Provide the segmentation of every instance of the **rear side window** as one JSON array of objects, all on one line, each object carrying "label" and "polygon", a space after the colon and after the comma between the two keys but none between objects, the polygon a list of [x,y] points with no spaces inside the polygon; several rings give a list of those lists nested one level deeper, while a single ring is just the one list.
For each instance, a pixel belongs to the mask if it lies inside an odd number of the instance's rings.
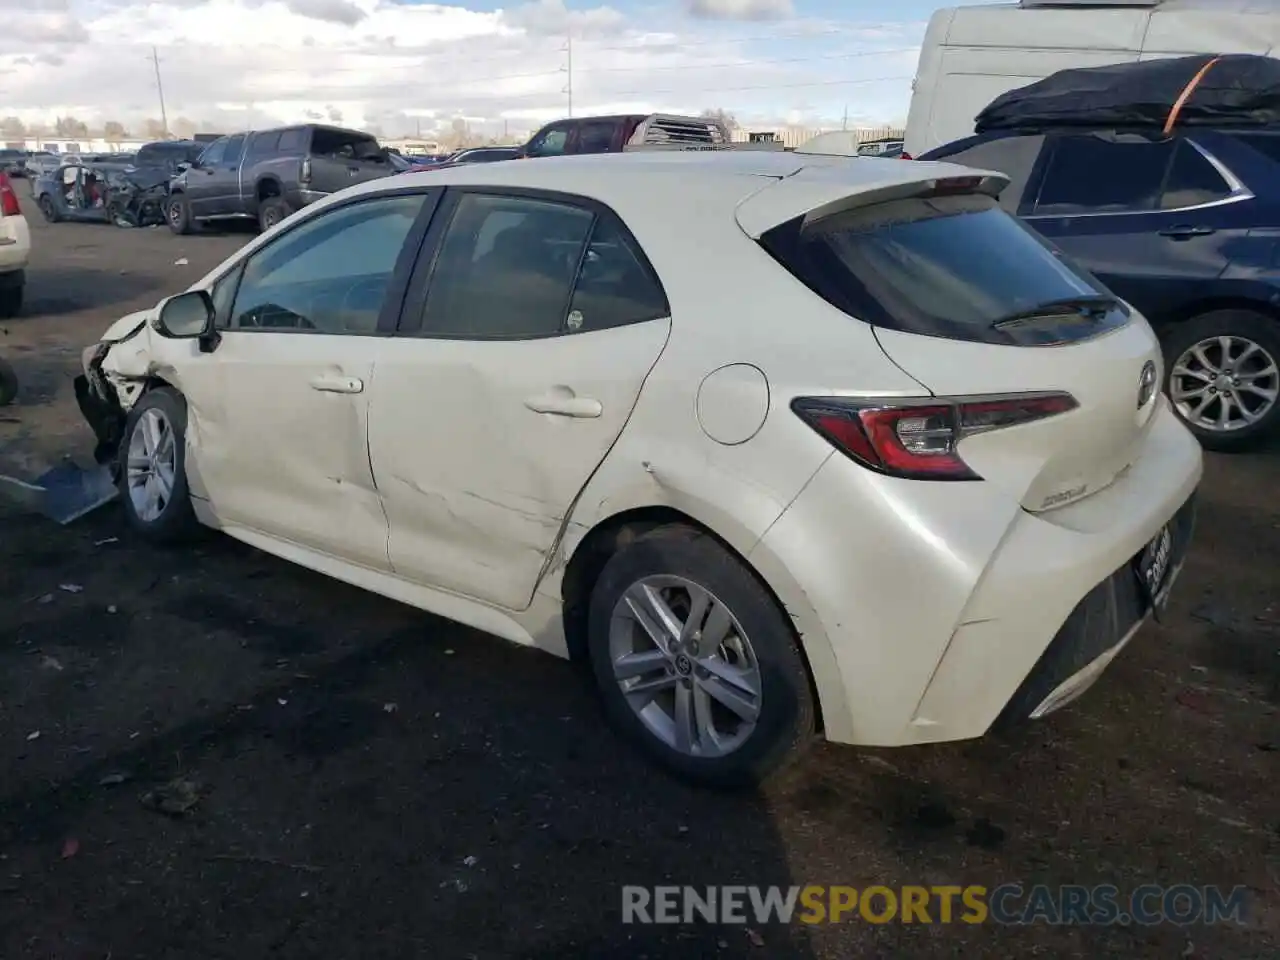
[{"label": "rear side window", "polygon": [[1184,140],[1178,143],[1160,199],[1160,209],[1169,211],[1196,206],[1226,198],[1231,195],[1231,188],[1211,162],[1191,142]]},{"label": "rear side window", "polygon": [[612,145],[615,126],[612,122],[593,121],[584,123],[579,129],[576,153],[586,154],[608,152]]},{"label": "rear side window", "polygon": [[296,128],[283,131],[280,135],[277,148],[281,153],[298,153],[306,149],[307,143],[307,133],[305,129]]},{"label": "rear side window", "polygon": [[1054,144],[1033,212],[1039,215],[1068,215],[1086,213],[1143,211],[1155,209],[1164,184],[1165,175],[1175,151],[1176,141],[1114,140],[1088,135],[1060,137]]},{"label": "rear side window", "polygon": [[248,156],[252,158],[261,158],[269,156],[278,150],[281,134],[277,132],[266,132],[255,134],[250,142]]},{"label": "rear side window", "polygon": [[879,327],[928,336],[1018,346],[1031,346],[1083,339],[1128,322],[1127,309],[1094,278],[1063,261],[1044,240],[985,196],[966,195],[893,201],[838,214],[804,227],[801,217],[767,232],[760,240],[768,251],[819,295],[852,316]]}]

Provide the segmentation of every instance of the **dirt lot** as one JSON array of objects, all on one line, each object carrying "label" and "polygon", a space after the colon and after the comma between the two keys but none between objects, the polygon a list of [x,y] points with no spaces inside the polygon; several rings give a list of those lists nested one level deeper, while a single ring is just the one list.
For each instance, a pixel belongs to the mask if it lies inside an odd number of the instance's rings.
[{"label": "dirt lot", "polygon": [[[749,957],[1276,957],[1280,948],[1280,573],[1280,508],[1276,452],[1209,461],[1197,541],[1167,625],[1147,627],[1084,702],[1009,739],[897,752],[822,747],[791,777],[758,796],[719,797],[685,789],[648,768],[605,731],[588,690],[570,666],[346,587],[218,537],[189,553],[156,553],[129,540],[111,507],[67,527],[12,513],[0,523],[0,957],[72,959],[391,956],[568,958]],[[639,927],[620,924],[621,884],[984,884],[1215,884],[1250,887],[1246,923],[1209,926],[1016,927],[847,923],[817,927]],[[34,474],[68,454],[87,459],[90,441],[75,415],[70,383],[80,350],[117,316],[181,289],[245,240],[245,235],[175,238],[166,231],[42,223],[36,214],[28,314],[7,324],[0,348],[17,367],[26,392],[0,423],[0,472]],[[171,817],[154,806],[191,809]]]}]

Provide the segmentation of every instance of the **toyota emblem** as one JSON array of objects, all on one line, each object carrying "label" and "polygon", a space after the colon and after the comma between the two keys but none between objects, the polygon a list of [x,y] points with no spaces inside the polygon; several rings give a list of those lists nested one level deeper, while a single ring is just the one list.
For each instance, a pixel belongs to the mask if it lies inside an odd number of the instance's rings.
[{"label": "toyota emblem", "polygon": [[1150,360],[1144,364],[1139,377],[1137,405],[1138,409],[1142,409],[1150,402],[1156,391],[1157,381],[1156,365]]}]

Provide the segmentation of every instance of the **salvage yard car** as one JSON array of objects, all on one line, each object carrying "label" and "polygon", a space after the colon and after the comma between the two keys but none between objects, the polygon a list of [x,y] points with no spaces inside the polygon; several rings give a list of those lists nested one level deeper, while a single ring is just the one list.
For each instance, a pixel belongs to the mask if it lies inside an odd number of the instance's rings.
[{"label": "salvage yard car", "polygon": [[5,172],[0,172],[0,320],[16,316],[21,310],[24,295],[25,273],[31,246],[29,229],[11,180]]},{"label": "salvage yard car", "polygon": [[175,234],[190,233],[198,224],[226,220],[256,220],[261,230],[268,230],[296,210],[351,185],[397,173],[386,152],[370,134],[331,126],[313,124],[240,133],[215,140],[171,183],[167,222]]},{"label": "salvage yard car", "polygon": [[78,161],[59,167],[52,175],[39,177],[33,185],[33,196],[45,219],[51,223],[66,221],[110,223],[128,226],[156,225],[165,223],[165,204],[168,194],[167,179],[156,183],[153,178],[141,182],[126,171],[126,164]]},{"label": "salvage yard car", "polygon": [[[752,783],[800,754],[818,728],[836,743],[900,745],[967,738],[1055,710],[1079,695],[1166,600],[1188,546],[1202,452],[1159,391],[1160,345],[1142,317],[1054,256],[994,199],[1005,179],[951,165],[768,152],[675,151],[469,165],[364,184],[314,204],[244,248],[186,291],[118,321],[84,356],[76,397],[120,483],[126,521],[143,538],[178,543],[202,523],[305,566],[522,644],[589,662],[609,719],[666,767],[699,784]],[[1062,316],[1066,302],[1095,306],[1087,316]]]}]

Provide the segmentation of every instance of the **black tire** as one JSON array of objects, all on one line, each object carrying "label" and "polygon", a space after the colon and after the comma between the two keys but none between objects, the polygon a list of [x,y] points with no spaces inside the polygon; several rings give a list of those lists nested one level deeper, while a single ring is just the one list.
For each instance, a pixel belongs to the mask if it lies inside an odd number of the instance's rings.
[{"label": "black tire", "polygon": [[[691,783],[718,788],[736,788],[757,784],[800,757],[815,738],[815,709],[809,674],[789,620],[758,576],[711,536],[684,525],[673,524],[646,531],[614,554],[605,565],[591,595],[588,616],[588,649],[592,669],[606,715],[614,726],[663,767]],[[760,711],[755,728],[739,748],[721,757],[701,758],[680,752],[653,734],[633,710],[614,676],[609,637],[613,612],[624,592],[639,580],[654,575],[680,576],[711,592],[735,616],[750,641],[760,673]]]},{"label": "black tire", "polygon": [[[1163,333],[1162,346],[1166,369],[1165,389],[1172,401],[1175,380],[1174,369],[1179,359],[1201,341],[1226,336],[1249,341],[1259,347],[1275,367],[1280,367],[1280,322],[1267,315],[1245,309],[1225,309],[1205,313],[1173,326]],[[1173,409],[1206,449],[1221,452],[1237,452],[1249,449],[1280,433],[1280,402],[1272,402],[1270,408],[1257,422],[1229,430],[1215,430],[1187,420],[1175,405]],[[1274,389],[1277,385],[1273,377],[1270,386]]]},{"label": "black tire", "polygon": [[[191,502],[185,469],[185,432],[187,413],[185,398],[171,387],[159,387],[144,393],[129,413],[120,445],[119,455],[121,500],[128,525],[137,533],[151,542],[165,545],[185,542],[200,530]],[[129,466],[130,452],[135,433],[147,412],[155,409],[167,422],[172,432],[175,458],[171,493],[154,519],[147,519],[140,516],[131,494]]]},{"label": "black tire", "polygon": [[259,205],[258,216],[259,227],[261,232],[265,232],[289,216],[291,211],[283,198],[278,196],[270,196],[263,199]]},{"label": "black tire", "polygon": [[19,388],[19,384],[16,373],[8,362],[0,359],[0,406],[6,406],[16,398]]},{"label": "black tire", "polygon": [[106,211],[107,222],[111,225],[118,227],[119,225],[118,221],[123,219],[124,209],[123,205],[116,203],[112,203],[107,206]]},{"label": "black tire", "polygon": [[48,194],[43,194],[38,201],[38,205],[45,220],[50,223],[54,223],[58,222],[60,218],[56,208],[51,198]]},{"label": "black tire", "polygon": [[0,289],[0,319],[8,319],[18,316],[22,309],[24,297],[24,286],[19,285]]},{"label": "black tire", "polygon": [[192,221],[189,203],[183,193],[172,194],[167,203],[165,209],[167,223],[172,232],[177,235],[189,235],[192,231]]}]

